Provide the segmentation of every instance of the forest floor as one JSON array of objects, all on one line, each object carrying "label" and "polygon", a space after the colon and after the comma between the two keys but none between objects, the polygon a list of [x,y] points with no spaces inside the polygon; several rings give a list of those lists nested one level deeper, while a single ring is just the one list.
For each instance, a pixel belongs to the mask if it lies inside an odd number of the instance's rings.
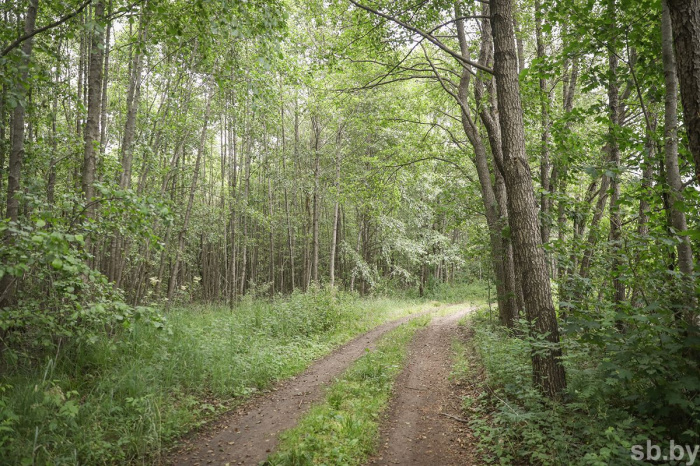
[{"label": "forest floor", "polygon": [[[409,355],[404,369],[396,381],[390,405],[382,419],[380,451],[370,460],[370,464],[449,465],[476,464],[468,427],[459,420],[461,396],[466,389],[450,381],[451,363],[451,344],[460,332],[457,322],[473,309],[458,305],[440,309],[441,317],[436,316],[429,326],[418,332],[409,347]],[[368,351],[372,351],[380,337],[404,323],[419,316],[436,312],[437,308],[383,324],[349,342],[315,363],[303,373],[279,384],[267,393],[258,396],[184,440],[180,448],[164,458],[162,464],[201,466],[210,464],[223,465],[256,465],[265,460],[277,447],[280,433],[294,426],[313,404],[323,400],[326,387],[338,377],[355,361]]]}]

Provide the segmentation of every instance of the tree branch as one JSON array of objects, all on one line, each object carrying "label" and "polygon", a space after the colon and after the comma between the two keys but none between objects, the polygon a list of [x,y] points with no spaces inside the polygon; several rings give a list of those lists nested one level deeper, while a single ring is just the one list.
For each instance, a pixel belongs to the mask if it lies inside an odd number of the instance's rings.
[{"label": "tree branch", "polygon": [[20,37],[7,46],[0,54],[0,56],[4,56],[27,40],[38,34],[50,29],[54,28],[64,23],[82,12],[93,0],[86,0],[78,9],[66,15],[54,22],[33,31]]},{"label": "tree branch", "polygon": [[412,32],[416,33],[450,55],[464,65],[469,65],[493,75],[493,70],[490,69],[479,64],[465,59],[459,54],[452,50],[436,38],[430,34],[425,32],[418,28],[410,25],[398,19],[359,3],[354,0],[349,0],[349,2],[359,8],[393,22]]}]

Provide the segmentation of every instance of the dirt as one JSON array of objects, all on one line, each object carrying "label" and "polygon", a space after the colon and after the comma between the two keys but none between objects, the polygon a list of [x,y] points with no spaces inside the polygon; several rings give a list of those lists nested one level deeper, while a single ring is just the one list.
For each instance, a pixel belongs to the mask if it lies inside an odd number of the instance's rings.
[{"label": "dirt", "polygon": [[322,400],[324,394],[323,387],[337,378],[357,359],[364,354],[366,349],[373,349],[379,337],[403,323],[418,316],[435,311],[435,308],[384,324],[356,338],[315,363],[300,375],[279,384],[269,393],[256,397],[236,410],[225,415],[199,435],[186,439],[180,449],[162,460],[160,464],[191,465],[256,465],[267,457],[277,446],[279,433],[296,425],[303,414],[307,411],[311,404]]},{"label": "dirt", "polygon": [[449,316],[435,319],[430,325],[416,334],[409,348],[408,363],[396,381],[392,400],[382,422],[379,452],[368,463],[379,465],[418,465],[461,466],[482,464],[475,451],[475,441],[461,413],[461,399],[471,389],[464,384],[450,381],[452,345],[453,338],[463,334],[456,322],[470,311],[465,310]]}]

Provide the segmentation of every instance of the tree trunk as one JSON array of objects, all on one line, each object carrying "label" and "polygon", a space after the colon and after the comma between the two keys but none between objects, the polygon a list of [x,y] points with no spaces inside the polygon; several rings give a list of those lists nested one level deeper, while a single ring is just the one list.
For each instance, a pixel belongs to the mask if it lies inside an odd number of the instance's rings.
[{"label": "tree trunk", "polygon": [[246,128],[244,136],[246,139],[244,146],[245,156],[244,200],[242,216],[242,247],[241,258],[242,262],[241,266],[240,285],[240,294],[244,295],[246,290],[247,260],[248,250],[247,246],[248,238],[248,217],[247,213],[250,191],[251,156],[252,145],[250,141],[251,135],[249,134],[250,130],[250,122],[246,122]]},{"label": "tree trunk", "polygon": [[[540,94],[541,132],[541,139],[540,182],[542,191],[540,203],[541,236],[543,245],[549,242],[550,232],[550,221],[549,217],[551,193],[550,176],[549,135],[549,115],[548,111],[549,103],[549,95],[547,91],[547,81],[544,77],[540,77],[539,82]],[[542,27],[542,18],[543,14],[539,0],[535,0],[536,32],[536,38],[537,58],[541,63],[545,57],[545,51]]]},{"label": "tree trunk", "polygon": [[[102,75],[104,63],[103,54],[103,42],[105,37],[97,25],[92,32],[92,43],[90,51],[90,58],[88,76],[88,110],[84,138],[84,157],[82,171],[81,189],[87,204],[85,212],[87,218],[94,218],[95,206],[91,203],[94,196],[94,187],[96,168],[96,147],[99,143],[102,88]],[[94,21],[99,25],[104,20],[104,0],[98,0],[94,5]]]},{"label": "tree trunk", "polygon": [[693,270],[693,258],[692,249],[688,236],[681,234],[688,230],[684,211],[676,207],[678,202],[683,202],[683,186],[679,168],[678,153],[678,145],[677,94],[678,84],[672,38],[672,23],[667,0],[662,0],[662,54],[663,58],[666,94],[665,99],[664,152],[665,156],[665,168],[670,198],[670,213],[672,225],[675,231],[679,233],[677,247],[678,262],[679,268],[683,275],[684,296],[686,297],[687,317],[692,320],[691,312],[695,301]]},{"label": "tree trunk", "polygon": [[[621,166],[618,134],[620,127],[620,111],[619,88],[617,78],[618,58],[616,54],[616,48],[614,44],[609,44],[609,61],[610,81],[608,87],[608,91],[610,122],[609,135],[610,160],[614,173],[610,180],[611,192],[609,202],[611,254],[613,259],[612,270],[612,281],[614,290],[613,301],[617,311],[621,312],[621,304],[625,299],[625,287],[621,277],[622,270],[621,249],[621,216],[619,203],[620,193],[620,170]],[[611,0],[609,6],[610,14],[615,22],[615,0]]]},{"label": "tree trunk", "polygon": [[147,30],[145,12],[142,11],[140,17],[138,36],[136,44],[131,46],[136,48],[130,65],[131,73],[126,99],[126,118],[121,149],[121,160],[122,170],[118,186],[122,189],[129,189],[131,182],[133,154],[133,145],[135,137],[136,121],[140,98],[141,88],[141,77],[143,66],[143,52]]},{"label": "tree trunk", "polygon": [[340,148],[342,129],[342,125],[338,132],[336,142],[336,177],[335,182],[336,198],[334,208],[334,217],[333,221],[331,243],[329,267],[330,285],[332,288],[335,284],[335,265],[337,245],[339,217],[340,176]]},{"label": "tree trunk", "polygon": [[592,220],[589,229],[587,241],[581,263],[579,274],[581,278],[587,278],[591,263],[595,243],[597,242],[597,227],[602,219],[608,194],[607,193],[609,186],[609,177],[603,174],[601,182],[598,199]]},{"label": "tree trunk", "polygon": [[[105,36],[104,55],[103,84],[102,88],[100,126],[100,160],[102,160],[105,154],[107,139],[107,135],[106,131],[107,125],[108,93],[110,43],[112,28],[112,20],[110,19],[107,25]],[[112,11],[112,0],[110,0],[108,8],[108,16]]]},{"label": "tree trunk", "polygon": [[[12,114],[11,145],[8,172],[6,218],[14,222],[18,222],[19,212],[19,202],[16,195],[21,185],[21,173],[24,154],[25,114],[26,110],[23,104],[23,98],[27,93],[25,86],[27,82],[29,66],[32,54],[33,40],[30,38],[23,43],[21,49],[23,55],[20,61],[20,72],[17,78],[15,91],[17,98],[17,105],[14,109]],[[14,279],[11,275],[7,274],[0,279],[0,306],[13,300],[13,285]],[[31,34],[35,28],[39,0],[30,0],[24,22],[24,34]],[[0,117],[4,120],[4,108]],[[4,126],[4,122],[0,120],[0,125]],[[0,165],[0,170],[4,169]]]},{"label": "tree trunk", "polygon": [[314,186],[313,193],[312,216],[312,281],[318,285],[319,240],[319,213],[320,207],[319,203],[320,179],[320,154],[319,149],[321,128],[317,118],[312,116],[312,132],[314,136]]},{"label": "tree trunk", "polygon": [[[294,232],[291,219],[289,198],[287,186],[285,184],[284,191],[285,212],[287,225],[287,243],[289,251],[290,263],[290,280],[291,284],[290,291],[294,291],[296,285],[295,272],[295,257],[294,236]],[[283,175],[286,177],[286,141],[284,127],[284,106],[282,102],[280,107],[283,151],[282,162]],[[295,129],[294,152],[294,157],[297,158],[298,146],[298,113],[295,108]],[[291,194],[294,198],[295,193]]]},{"label": "tree trunk", "polygon": [[[22,103],[27,93],[25,85],[28,79],[28,73],[34,40],[30,38],[23,43],[21,49],[23,57],[20,62],[20,72],[16,82],[17,105],[14,109],[12,115],[11,145],[8,170],[7,202],[6,217],[12,221],[18,221],[19,203],[16,194],[20,188],[21,169],[24,156],[25,116],[26,109]],[[24,22],[24,35],[31,34],[35,28],[39,0],[30,0]]]},{"label": "tree trunk", "polygon": [[[492,264],[496,280],[497,298],[501,323],[509,328],[513,326],[517,315],[515,280],[512,260],[508,262],[507,240],[502,235],[507,208],[498,202],[505,200],[497,197],[491,178],[486,147],[474,121],[471,117],[468,106],[468,88],[472,71],[466,68],[462,72],[457,95],[461,109],[462,126],[474,150],[475,157],[473,161],[477,170],[489,233]],[[483,101],[483,73],[478,72],[475,84],[475,98],[481,111],[480,116],[486,127],[493,150],[494,158],[499,158],[500,130],[491,115],[487,113],[487,103]],[[483,33],[479,62],[486,67],[490,64],[492,44],[490,34]],[[463,22],[460,18],[457,22],[457,31],[461,54],[465,59],[469,60],[469,50]],[[455,16],[459,19],[462,15],[459,8],[459,3],[455,3]],[[490,22],[484,19],[483,29],[490,32]],[[488,15],[488,5],[483,8],[484,16]],[[499,183],[497,174],[495,183]],[[505,191],[499,194],[505,195]]]},{"label": "tree trunk", "polygon": [[695,163],[696,180],[700,182],[700,0],[666,0],[672,25],[672,31],[677,63],[677,79],[680,85],[680,89],[684,119],[689,141],[689,148]]},{"label": "tree trunk", "polygon": [[496,80],[498,108],[502,139],[506,188],[508,192],[509,217],[518,271],[522,274],[522,280],[526,313],[536,337],[544,338],[552,345],[544,351],[540,349],[532,351],[533,375],[535,385],[548,397],[558,397],[566,386],[564,369],[561,360],[561,351],[555,311],[552,300],[549,278],[542,244],[533,185],[525,150],[525,139],[522,108],[520,99],[514,35],[512,23],[512,0],[491,0],[494,46],[494,72]]}]

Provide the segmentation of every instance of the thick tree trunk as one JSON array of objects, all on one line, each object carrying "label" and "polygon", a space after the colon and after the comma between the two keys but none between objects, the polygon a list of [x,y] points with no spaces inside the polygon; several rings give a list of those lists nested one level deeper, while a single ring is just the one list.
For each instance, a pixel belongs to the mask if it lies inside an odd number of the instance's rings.
[{"label": "thick tree trunk", "polygon": [[536,386],[547,396],[558,397],[566,386],[564,369],[561,360],[561,351],[555,310],[553,305],[546,261],[542,245],[533,184],[525,150],[525,139],[522,108],[520,99],[512,17],[512,0],[491,0],[491,7],[494,43],[494,65],[504,161],[505,181],[508,192],[509,218],[518,271],[522,274],[522,280],[526,314],[536,337],[544,338],[552,345],[546,350],[537,349],[532,351],[533,377]]},{"label": "thick tree trunk", "polygon": [[[492,263],[496,280],[497,298],[501,323],[507,327],[512,327],[517,317],[515,274],[513,269],[512,250],[502,233],[507,221],[507,211],[505,189],[498,193],[499,174],[496,174],[496,192],[492,183],[486,147],[468,108],[468,89],[470,82],[471,70],[465,68],[462,73],[457,97],[461,108],[461,119],[463,128],[474,150],[475,156],[473,161],[477,170],[489,234]],[[484,77],[482,72],[478,72],[475,84],[475,99],[479,102],[480,116],[486,127],[495,160],[500,156],[500,131],[494,118],[487,110],[488,105],[483,100]],[[490,21],[484,20],[482,28],[489,33],[483,34],[479,63],[489,67],[492,54],[492,43],[490,35]],[[465,59],[469,60],[469,49],[462,19],[456,21],[461,54]],[[455,17],[461,18],[459,3],[455,3]],[[488,5],[483,8],[484,16],[488,15]]]},{"label": "thick tree trunk", "polygon": [[700,182],[700,0],[666,0],[672,24],[672,31],[677,63],[677,77],[680,87],[684,118],[689,140],[689,148],[695,163],[696,180]]},{"label": "thick tree trunk", "polygon": [[[104,63],[103,52],[104,36],[97,26],[92,32],[92,43],[90,51],[90,56],[88,76],[88,110],[84,138],[84,156],[82,170],[81,189],[87,204],[85,213],[87,218],[94,218],[95,207],[91,202],[94,196],[94,184],[96,177],[96,150],[100,137],[100,123],[102,88],[102,76]],[[98,0],[94,5],[94,21],[100,24],[104,18],[104,0]]]},{"label": "thick tree trunk", "polygon": [[684,279],[684,287],[688,317],[692,318],[691,313],[695,299],[693,272],[693,255],[691,245],[688,237],[681,234],[688,230],[684,211],[676,207],[678,202],[683,202],[683,186],[679,168],[678,153],[678,138],[677,101],[678,83],[676,75],[676,67],[672,39],[672,23],[667,0],[662,0],[662,54],[663,60],[666,92],[665,99],[665,115],[664,138],[665,169],[670,198],[670,213],[672,226],[679,235],[677,246],[678,264]]}]

